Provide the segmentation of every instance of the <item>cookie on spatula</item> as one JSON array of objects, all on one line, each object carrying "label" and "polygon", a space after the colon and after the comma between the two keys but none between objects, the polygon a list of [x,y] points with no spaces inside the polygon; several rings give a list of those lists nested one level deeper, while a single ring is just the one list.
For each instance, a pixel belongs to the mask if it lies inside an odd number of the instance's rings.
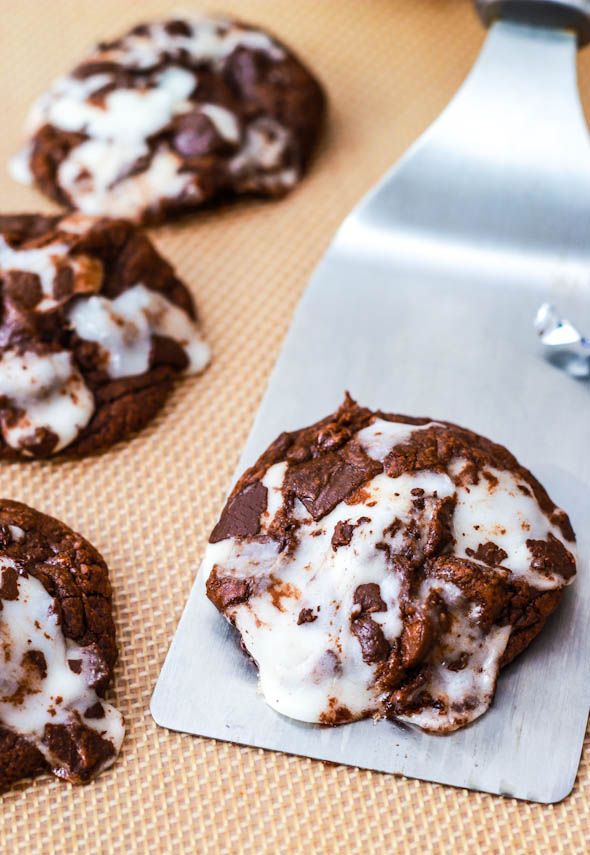
[{"label": "cookie on spatula", "polygon": [[261,691],[267,703],[282,714],[306,722],[340,724],[368,717],[395,719],[433,733],[447,733],[465,726],[486,712],[492,702],[500,669],[520,654],[537,635],[576,573],[575,538],[567,515],[555,506],[540,483],[503,447],[464,428],[449,423],[370,411],[348,398],[336,413],[308,428],[281,435],[237,483],[211,535],[204,566],[207,596],[238,631],[244,648],[258,666]]}]

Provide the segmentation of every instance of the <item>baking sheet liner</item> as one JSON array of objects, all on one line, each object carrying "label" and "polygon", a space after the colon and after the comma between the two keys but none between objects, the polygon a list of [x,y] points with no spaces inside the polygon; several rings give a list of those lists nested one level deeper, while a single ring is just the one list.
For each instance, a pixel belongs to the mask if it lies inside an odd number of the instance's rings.
[{"label": "baking sheet liner", "polygon": [[[184,381],[153,426],[133,440],[100,457],[78,463],[1,466],[0,493],[56,515],[85,535],[101,550],[111,569],[121,656],[113,698],[127,719],[128,734],[118,764],[87,788],[74,788],[45,777],[16,787],[1,798],[0,851],[13,853],[320,852],[381,852],[583,853],[590,844],[590,743],[587,738],[575,792],[561,805],[544,807],[175,734],[157,728],[148,712],[149,697],[193,581],[207,535],[217,514],[298,297],[339,222],[361,196],[444,107],[474,61],[484,35],[467,0],[224,0],[212,6],[269,27],[291,44],[325,81],[331,100],[330,124],[310,177],[293,195],[278,203],[248,202],[203,214],[181,224],[151,231],[158,245],[174,263],[195,294],[215,357],[205,376]],[[27,106],[54,76],[66,70],[95,39],[115,35],[136,21],[177,11],[179,0],[20,0],[15,4],[0,0],[0,31],[2,131],[0,135],[0,164],[17,148]],[[3,211],[53,210],[37,193],[14,184],[0,165],[1,205]],[[580,57],[581,86],[586,108],[590,108],[590,49]],[[184,9],[208,8],[185,0]]]}]

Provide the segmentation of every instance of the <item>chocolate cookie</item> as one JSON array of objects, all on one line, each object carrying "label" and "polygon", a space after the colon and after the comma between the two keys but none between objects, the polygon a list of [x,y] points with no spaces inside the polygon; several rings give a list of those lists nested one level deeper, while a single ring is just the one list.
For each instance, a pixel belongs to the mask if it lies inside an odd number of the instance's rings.
[{"label": "chocolate cookie", "polygon": [[84,784],[115,762],[125,732],[121,714],[103,699],[112,678],[117,655],[108,569],[100,554],[87,541],[60,522],[19,503],[0,498],[0,790],[19,779],[50,770],[61,779]]},{"label": "chocolate cookie", "polygon": [[372,716],[399,720],[437,734],[463,727],[484,713],[492,702],[499,670],[521,652],[538,633],[576,573],[575,538],[567,515],[555,506],[541,485],[505,448],[454,424],[369,411],[347,398],[337,413],[306,429],[281,435],[236,485],[212,533],[205,560],[207,596],[240,633],[243,646],[259,667],[261,693],[278,712],[302,721],[338,724]]},{"label": "chocolate cookie", "polygon": [[65,218],[28,215],[0,216],[0,281],[2,308],[0,323],[0,458],[43,457],[63,452],[82,456],[112,444],[144,426],[162,405],[179,373],[202,371],[209,359],[209,351],[198,331],[194,306],[189,292],[144,234],[127,221],[95,220],[76,213]]},{"label": "chocolate cookie", "polygon": [[285,194],[300,180],[316,142],[324,110],[324,97],[319,84],[285,45],[258,29],[227,19],[194,18],[139,25],[117,40],[101,44],[69,75],[57,80],[33,107],[28,123],[31,141],[11,165],[15,179],[36,184],[55,201],[90,215],[120,217],[153,223],[221,197],[243,194],[274,196]]}]

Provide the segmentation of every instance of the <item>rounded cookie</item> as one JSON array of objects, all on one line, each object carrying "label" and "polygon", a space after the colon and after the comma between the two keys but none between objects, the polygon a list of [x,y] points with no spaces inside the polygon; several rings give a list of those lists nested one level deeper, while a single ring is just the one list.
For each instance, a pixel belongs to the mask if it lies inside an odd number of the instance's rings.
[{"label": "rounded cookie", "polygon": [[80,456],[108,447],[146,425],[163,403],[180,373],[202,371],[209,359],[209,351],[200,334],[191,296],[168,263],[157,252],[146,236],[127,220],[95,220],[76,213],[64,218],[35,215],[0,216],[0,296],[3,304],[0,322],[0,458],[45,457],[62,452]]},{"label": "rounded cookie", "polygon": [[282,434],[237,483],[212,533],[205,559],[207,596],[240,633],[242,644],[258,666],[261,690],[267,702],[280,713],[307,722],[338,724],[370,716],[399,720],[436,734],[464,727],[485,712],[493,700],[498,672],[530,643],[559,602],[563,588],[575,577],[575,538],[567,515],[553,504],[543,487],[506,449],[466,429],[449,423],[377,412],[362,408],[348,397],[337,413],[306,429]]},{"label": "rounded cookie", "polygon": [[64,524],[17,502],[0,498],[0,790],[19,779],[50,770],[60,778],[76,783],[85,783],[115,762],[125,732],[121,713],[103,700],[111,681],[117,657],[108,567],[94,547]]},{"label": "rounded cookie", "polygon": [[320,85],[289,49],[267,33],[236,21],[204,17],[140,24],[119,39],[101,44],[68,75],[56,81],[34,106],[28,120],[29,143],[11,163],[15,179],[36,184],[55,201],[90,215],[121,217],[154,223],[221,197],[243,194],[274,196],[285,194],[300,180],[316,143],[324,111],[324,97]]}]

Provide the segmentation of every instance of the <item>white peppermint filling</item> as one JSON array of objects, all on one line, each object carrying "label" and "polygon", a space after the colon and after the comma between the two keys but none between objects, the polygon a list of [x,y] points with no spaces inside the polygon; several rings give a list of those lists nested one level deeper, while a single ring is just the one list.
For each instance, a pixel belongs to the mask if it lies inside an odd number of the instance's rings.
[{"label": "white peppermint filling", "polygon": [[[268,704],[283,714],[308,722],[318,721],[330,709],[329,698],[335,698],[355,716],[377,709],[381,700],[374,691],[374,669],[364,661],[358,640],[350,631],[351,616],[359,611],[353,601],[357,586],[373,582],[380,585],[382,599],[387,605],[387,611],[371,614],[372,618],[381,625],[388,641],[396,640],[402,630],[399,608],[400,579],[388,566],[386,553],[374,547],[395,517],[410,519],[413,498],[412,489],[423,488],[427,497],[436,492],[439,498],[452,494],[454,486],[447,476],[427,472],[391,479],[380,473],[363,488],[366,495],[362,502],[351,505],[342,502],[316,524],[308,519],[304,534],[293,557],[279,552],[275,543],[245,544],[229,539],[208,546],[205,559],[205,572],[209,573],[215,564],[221,567],[220,575],[261,578],[262,589],[243,606],[237,606],[232,612],[249,652],[259,665],[261,690]],[[349,546],[332,549],[331,540],[337,522],[356,522],[363,517],[369,520],[356,526]],[[266,472],[265,485],[278,481],[285,464],[276,464]],[[313,622],[298,626],[297,619],[303,608],[310,608],[317,616]],[[397,534],[390,541],[395,547],[402,535]],[[273,591],[286,594],[273,601]],[[271,575],[278,581],[272,585]]]},{"label": "white peppermint filling", "polygon": [[[405,555],[409,536],[414,554],[423,555],[430,521],[441,500],[454,497],[456,503],[451,532],[455,540],[451,553],[509,578],[511,573],[539,590],[562,588],[568,582],[559,576],[545,577],[531,569],[532,556],[526,544],[526,539],[546,540],[551,532],[573,554],[573,547],[542,511],[532,496],[524,495],[514,474],[490,469],[491,479],[480,476],[479,484],[464,486],[459,475],[467,461],[454,461],[448,474],[428,470],[405,473],[393,479],[384,473],[375,476],[354,496],[354,505],[343,501],[316,523],[297,499],[292,513],[301,523],[294,552],[282,551],[274,540],[229,538],[208,545],[204,562],[205,577],[253,580],[253,591],[246,601],[225,607],[225,616],[236,624],[246,647],[259,667],[259,687],[267,703],[280,713],[305,722],[329,721],[337,707],[345,707],[353,718],[382,714],[386,696],[375,688],[376,668],[363,660],[362,649],[350,623],[361,611],[353,598],[359,585],[377,584],[387,610],[371,612],[370,619],[379,624],[389,645],[399,642],[404,628],[400,612],[401,574],[388,560],[388,555]],[[479,609],[465,599],[455,583],[430,575],[413,596],[417,609],[427,608],[430,593],[435,592],[453,619],[433,650],[427,683],[418,689],[441,701],[445,711],[429,706],[400,718],[427,730],[445,732],[464,725],[483,714],[491,703],[502,657],[510,636],[511,626],[494,626],[484,631],[478,624]],[[377,419],[355,435],[367,454],[380,462],[397,446],[408,441],[414,432],[434,427],[437,423],[417,426]],[[260,537],[265,535],[283,504],[282,487],[288,465],[284,461],[268,468],[261,483],[267,488],[267,506],[260,518]],[[494,571],[466,552],[492,541],[508,553],[501,570]],[[332,539],[338,522],[354,525],[350,543],[333,548]],[[297,623],[302,610],[308,610],[314,620]],[[461,654],[465,654],[460,668],[446,667]],[[424,501],[423,507],[416,507],[417,498]],[[410,535],[416,523],[418,535]]]},{"label": "white peppermint filling", "polygon": [[[125,734],[122,715],[112,706],[100,698],[88,685],[84,665],[88,655],[85,649],[63,635],[54,601],[39,581],[31,576],[17,575],[18,596],[16,600],[2,599],[0,614],[0,656],[2,663],[0,674],[0,722],[2,726],[28,739],[42,753],[57,775],[68,777],[59,759],[54,757],[44,741],[45,726],[53,724],[65,725],[77,723],[78,719],[113,745],[114,754],[103,763],[102,770],[113,764]],[[27,666],[27,656],[33,651],[41,652],[45,661],[47,675],[43,677]],[[102,707],[105,715],[99,719],[85,716],[98,702]],[[0,558],[0,577],[10,568],[15,569],[14,562],[6,558]],[[79,673],[75,673],[68,664],[68,660],[78,660],[83,663]]]},{"label": "white peppermint filling", "polygon": [[13,350],[6,350],[0,357],[0,396],[9,399],[11,405],[20,411],[16,418],[5,415],[0,424],[3,438],[10,447],[21,450],[27,442],[34,442],[37,430],[45,428],[55,434],[58,439],[53,451],[58,451],[71,443],[90,420],[94,412],[94,399],[73,362],[71,354],[65,351],[41,355],[28,351],[20,354]]},{"label": "white peppermint filling", "polygon": [[147,171],[125,178],[137,160],[150,152],[145,139],[166,126],[175,115],[191,109],[191,104],[186,100],[196,86],[196,75],[180,67],[169,67],[159,75],[155,87],[143,89],[118,89],[106,95],[104,107],[93,104],[86,99],[110,79],[101,73],[81,81],[71,77],[63,77],[37,108],[37,128],[48,123],[65,131],[86,133],[90,138],[74,148],[59,166],[58,173],[60,184],[81,211],[88,215],[133,216],[138,208],[148,208],[163,198],[176,198],[194,185],[193,176],[179,173],[180,159],[168,150],[155,153]]},{"label": "white peppermint filling", "polygon": [[283,504],[282,486],[287,469],[287,463],[283,462],[271,466],[266,472],[262,482],[267,489],[267,506],[262,518],[261,523],[265,529],[271,524]]},{"label": "white peppermint filling", "polygon": [[151,159],[148,168],[126,178],[122,178],[138,159],[148,153],[148,146],[142,143],[118,143],[114,145],[110,140],[90,139],[75,147],[70,154],[60,165],[58,170],[59,182],[77,208],[87,215],[132,218],[141,210],[146,210],[158,205],[161,200],[189,196],[198,202],[201,195],[194,176],[190,172],[180,173],[181,159],[169,150],[158,150]]},{"label": "white peppermint filling", "polygon": [[368,456],[380,462],[384,461],[394,448],[407,442],[415,431],[429,429],[439,423],[432,422],[419,426],[376,418],[372,423],[358,432],[356,438]]},{"label": "white peppermint filling", "polygon": [[456,729],[469,723],[484,714],[492,703],[501,660],[509,640],[512,627],[508,625],[493,627],[484,634],[477,624],[477,607],[472,607],[471,613],[466,613],[460,590],[451,583],[442,583],[438,580],[428,580],[422,587],[421,596],[424,600],[430,591],[436,591],[442,598],[453,617],[451,629],[443,635],[442,643],[455,660],[462,654],[468,657],[468,666],[456,670],[447,666],[453,662],[432,660],[427,690],[434,700],[439,700],[447,707],[444,715],[430,705],[417,712],[398,716],[399,720],[431,732],[443,732]]},{"label": "white peppermint filling", "polygon": [[[529,487],[509,472],[486,467],[485,471],[493,477],[491,482],[482,476],[478,483],[458,487],[454,523],[456,543],[455,553],[460,557],[469,557],[467,550],[476,551],[479,544],[493,543],[508,554],[500,565],[509,569],[514,577],[521,579],[539,590],[550,590],[563,584],[561,578],[555,575],[543,575],[531,569],[531,554],[526,544],[527,540],[547,540],[550,533],[559,540],[563,541],[563,536],[559,528],[551,523],[539,506]],[[519,489],[519,485],[527,490],[527,495]]]},{"label": "white peppermint filling", "polygon": [[85,340],[98,343],[108,357],[107,368],[109,375],[114,378],[133,376],[147,372],[149,365],[153,334],[166,336],[176,341],[184,350],[189,361],[188,373],[197,373],[204,369],[210,358],[209,348],[200,335],[197,328],[188,315],[160,294],[147,288],[140,283],[121,293],[116,299],[110,300],[101,296],[93,296],[75,303],[69,313],[69,322],[79,337]]},{"label": "white peppermint filling", "polygon": [[12,525],[8,525],[8,528],[14,541],[19,542],[24,539],[25,533],[23,529],[18,526]]},{"label": "white peppermint filling", "polygon": [[[89,215],[133,218],[142,212],[158,206],[161,200],[183,198],[197,203],[203,199],[196,174],[183,170],[183,159],[162,145],[151,154],[147,139],[163,130],[177,114],[199,110],[211,120],[222,137],[239,147],[241,134],[238,118],[224,106],[208,103],[200,105],[188,100],[195,88],[198,96],[198,74],[171,63],[143,88],[119,88],[105,94],[102,104],[92,103],[92,96],[113,79],[108,72],[101,72],[83,79],[67,76],[61,78],[32,106],[26,128],[32,136],[46,124],[66,132],[83,133],[89,138],[74,147],[58,167],[58,183],[76,208]],[[89,61],[112,61],[137,70],[150,69],[161,61],[164,52],[173,57],[183,51],[196,63],[220,63],[239,46],[263,51],[276,60],[284,58],[284,51],[263,32],[245,30],[220,19],[188,19],[192,36],[170,35],[162,24],[151,24],[148,35],[128,35],[120,48],[94,52]],[[271,190],[293,187],[298,178],[298,169],[278,169],[291,133],[276,121],[260,119],[253,122],[230,164],[230,171],[240,176],[244,173],[242,188],[257,187],[252,173],[259,169],[272,171],[260,177],[260,184]],[[31,184],[30,160],[33,148],[29,145],[11,161],[11,173],[16,180]],[[138,160],[149,157],[148,164],[132,175]]]},{"label": "white peppermint filling", "polygon": [[205,104],[200,107],[200,112],[210,119],[220,136],[232,143],[238,144],[240,138],[240,127],[235,115],[225,108],[214,104]]}]

